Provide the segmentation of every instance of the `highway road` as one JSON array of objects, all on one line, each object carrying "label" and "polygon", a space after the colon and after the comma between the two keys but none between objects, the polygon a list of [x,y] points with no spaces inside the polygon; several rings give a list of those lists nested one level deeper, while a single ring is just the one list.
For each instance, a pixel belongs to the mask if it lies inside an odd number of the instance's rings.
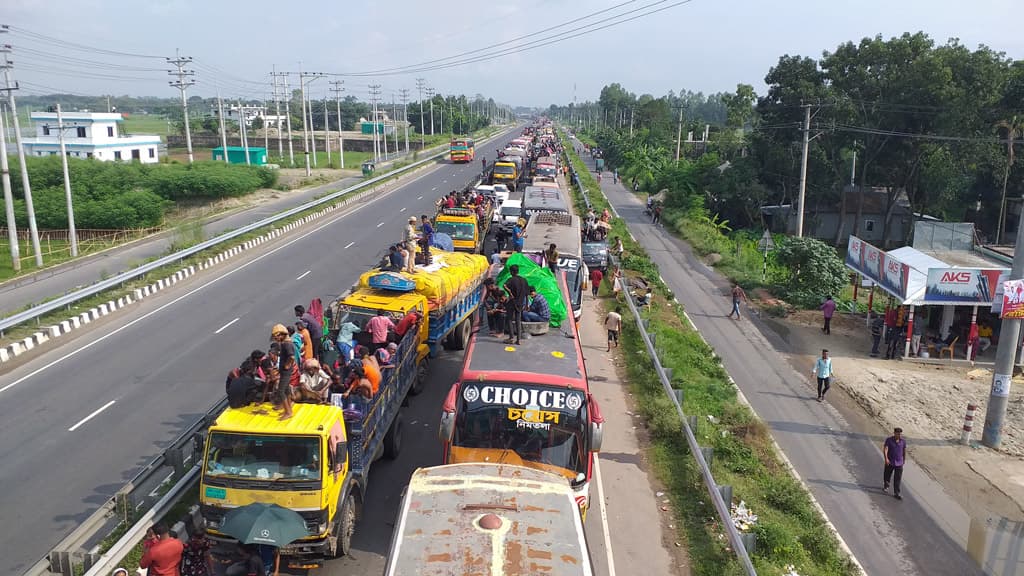
[{"label": "highway road", "polygon": [[[445,164],[369,203],[309,225],[227,265],[196,276],[141,303],[129,313],[112,315],[3,374],[0,384],[0,509],[9,528],[0,542],[0,574],[19,574],[48,551],[49,547],[108,498],[169,440],[201,415],[223,392],[223,376],[254,348],[265,348],[272,324],[294,321],[292,307],[319,296],[326,302],[350,287],[384,252],[388,243],[400,240],[403,222],[411,215],[432,212],[433,202],[442,194],[467,183],[479,166]],[[436,427],[438,399],[454,378],[441,361],[435,369],[429,394],[414,400],[409,420]],[[407,448],[427,463],[439,455],[436,443],[416,447],[410,433]],[[398,489],[371,491],[371,498],[397,497]],[[512,138],[513,131],[481,147],[486,151]],[[389,463],[382,463],[373,479],[387,475]],[[402,467],[419,465],[419,460],[402,460]],[[359,537],[376,539],[372,530]]]},{"label": "highway road", "polygon": [[[717,352],[732,377],[801,476],[806,487],[813,493],[868,574],[902,575],[921,574],[955,574],[959,576],[982,573],[965,551],[969,517],[938,485],[911,462],[904,476],[903,502],[881,492],[882,457],[879,447],[887,434],[876,426],[860,424],[859,407],[843,404],[834,392],[828,403],[818,405],[808,380],[788,363],[786,343],[749,313],[739,322],[728,318],[730,283],[693,254],[687,245],[658,226],[653,226],[643,212],[643,201],[606,177],[601,186],[607,198],[648,253],[702,335]],[[907,439],[911,447],[921,439]]]}]

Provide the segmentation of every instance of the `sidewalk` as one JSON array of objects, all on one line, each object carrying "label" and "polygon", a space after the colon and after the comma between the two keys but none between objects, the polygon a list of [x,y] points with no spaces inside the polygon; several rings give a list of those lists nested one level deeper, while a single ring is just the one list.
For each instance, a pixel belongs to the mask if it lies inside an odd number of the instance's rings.
[{"label": "sidewalk", "polygon": [[652,226],[644,215],[641,199],[605,178],[601,189],[649,254],[699,330],[722,358],[724,365],[757,414],[770,428],[773,436],[854,553],[869,574],[977,574],[982,572],[966,553],[970,516],[929,477],[914,465],[907,466],[903,502],[880,492],[882,461],[879,447],[882,431],[861,422],[828,403],[818,404],[805,374],[797,373],[785,358],[785,345],[758,320],[746,315],[740,323],[727,318],[729,282],[692,255],[688,246],[657,226]]},{"label": "sidewalk", "polygon": [[587,293],[582,304],[583,314],[579,323],[580,339],[585,359],[591,392],[598,401],[605,419],[602,451],[599,455],[600,478],[608,517],[607,526],[614,558],[615,571],[608,570],[608,556],[599,502],[597,478],[591,486],[591,505],[586,524],[588,542],[596,574],[647,575],[664,576],[690,574],[689,560],[683,547],[675,547],[679,537],[667,525],[672,519],[672,512],[660,510],[663,505],[656,494],[659,489],[648,471],[649,465],[642,449],[627,383],[620,380],[615,367],[623,362],[619,349],[607,354],[606,332],[603,326],[604,312],[601,304]]}]

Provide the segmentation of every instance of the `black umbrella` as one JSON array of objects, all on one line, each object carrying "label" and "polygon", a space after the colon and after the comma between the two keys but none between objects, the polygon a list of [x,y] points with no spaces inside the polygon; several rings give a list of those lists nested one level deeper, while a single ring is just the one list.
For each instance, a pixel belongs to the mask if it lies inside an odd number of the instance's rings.
[{"label": "black umbrella", "polygon": [[298,539],[309,535],[304,519],[295,511],[274,504],[254,503],[227,511],[219,531],[235,538],[244,544],[258,544],[282,547]]}]

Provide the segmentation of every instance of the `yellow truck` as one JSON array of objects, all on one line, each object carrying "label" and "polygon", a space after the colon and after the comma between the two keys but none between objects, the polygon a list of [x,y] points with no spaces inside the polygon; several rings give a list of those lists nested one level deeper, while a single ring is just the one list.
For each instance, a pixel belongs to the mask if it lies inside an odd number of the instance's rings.
[{"label": "yellow truck", "polygon": [[434,228],[436,232],[445,234],[452,238],[454,250],[462,252],[481,253],[493,215],[493,204],[487,200],[484,205],[483,215],[478,215],[475,209],[467,207],[441,208],[435,218]]},{"label": "yellow truck", "polygon": [[469,574],[488,574],[492,576],[531,576],[537,574],[568,576],[592,576],[593,572],[581,517],[577,512],[573,490],[560,475],[531,468],[497,463],[469,463],[422,468],[415,471],[405,491],[393,534],[385,576],[442,576]]},{"label": "yellow truck", "polygon": [[504,157],[495,162],[492,171],[492,178],[491,184],[505,184],[509,190],[515,192],[519,176],[519,165],[507,157]]}]

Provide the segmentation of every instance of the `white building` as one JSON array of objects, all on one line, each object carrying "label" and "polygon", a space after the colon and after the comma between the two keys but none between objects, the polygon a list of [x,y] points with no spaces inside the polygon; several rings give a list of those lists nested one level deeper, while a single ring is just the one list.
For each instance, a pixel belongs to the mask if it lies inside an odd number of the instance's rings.
[{"label": "white building", "polygon": [[[138,161],[144,163],[159,163],[159,148],[161,141],[159,135],[122,135],[119,124],[123,121],[122,114],[116,113],[64,112],[63,116],[65,145],[68,157],[93,158],[108,161]],[[24,140],[25,154],[32,156],[45,156],[59,154],[58,124],[56,112],[32,112],[31,117],[36,126],[36,137]]]},{"label": "white building", "polygon": [[[262,106],[245,106],[230,105],[225,107],[225,119],[238,123],[241,118],[244,118],[246,127],[251,128],[256,118],[262,118],[264,125],[268,128],[276,128],[286,122],[286,117],[282,115],[269,114],[266,108]],[[217,117],[219,110],[215,106],[212,113]]]}]

